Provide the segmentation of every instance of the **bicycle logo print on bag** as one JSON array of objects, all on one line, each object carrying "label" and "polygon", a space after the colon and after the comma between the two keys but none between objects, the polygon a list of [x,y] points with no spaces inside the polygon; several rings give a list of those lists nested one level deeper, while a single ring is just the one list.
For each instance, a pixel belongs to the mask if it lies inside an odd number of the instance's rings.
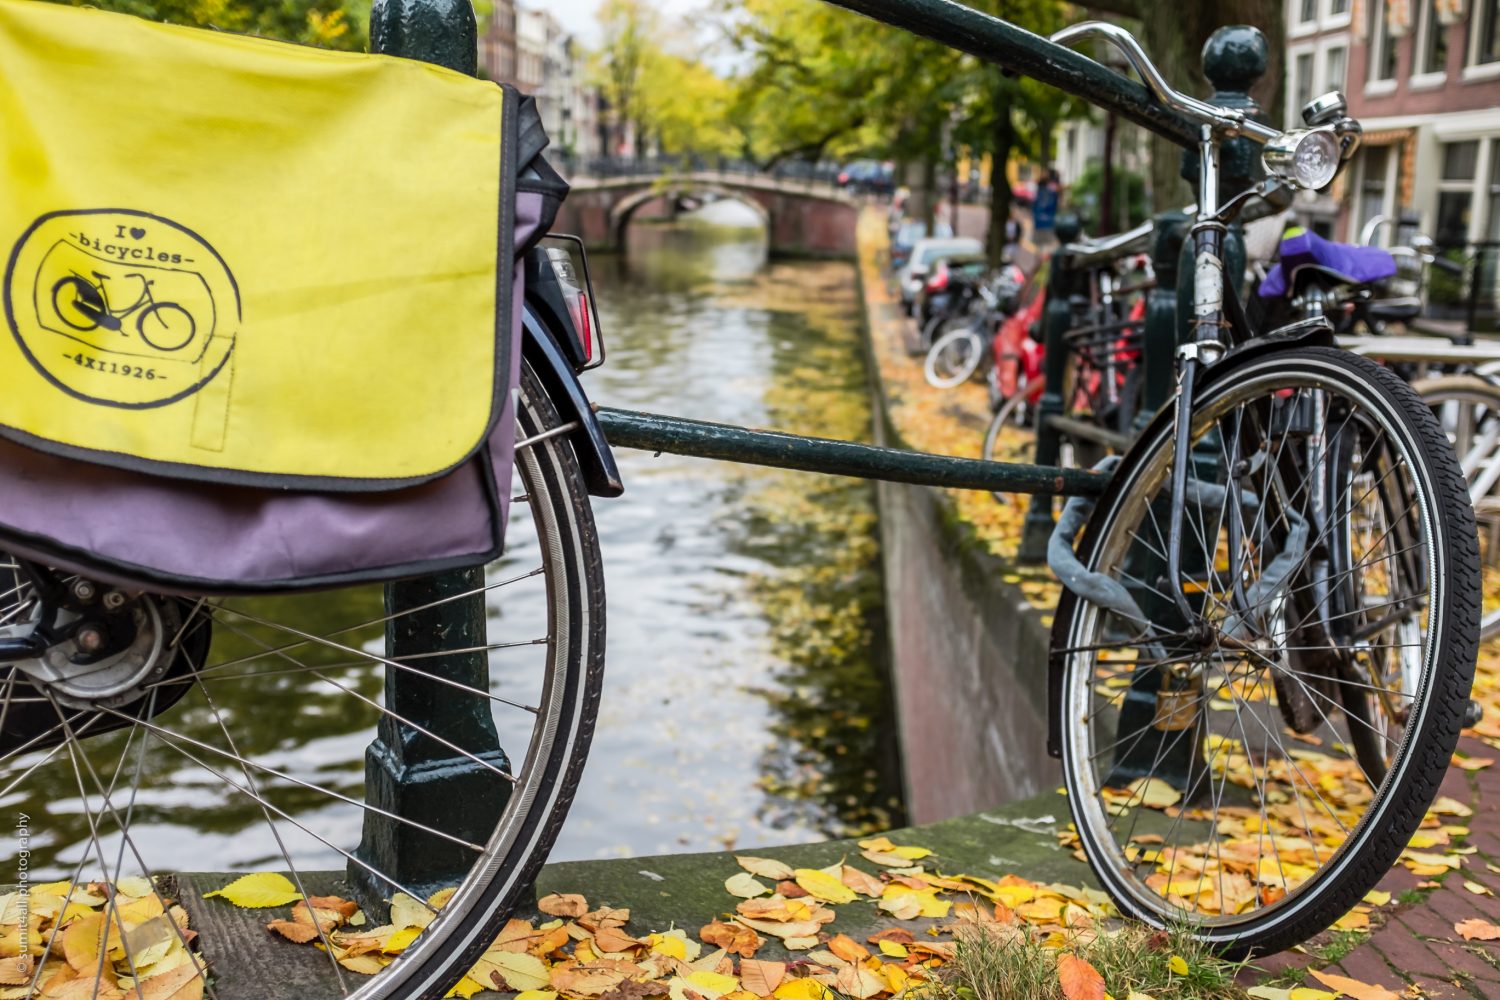
[{"label": "bicycle logo print on bag", "polygon": [[39,219],[15,245],[5,276],[3,302],[10,329],[30,362],[49,381],[74,397],[98,404],[134,408],[160,407],[196,393],[226,368],[240,323],[239,291],[229,267],[209,243],[192,230],[162,217],[132,210],[106,209],[52,213]]}]

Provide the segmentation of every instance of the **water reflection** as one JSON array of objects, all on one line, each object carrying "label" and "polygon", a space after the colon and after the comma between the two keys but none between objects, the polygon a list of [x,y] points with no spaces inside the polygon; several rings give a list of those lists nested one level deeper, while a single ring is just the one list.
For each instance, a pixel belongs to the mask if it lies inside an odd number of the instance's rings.
[{"label": "water reflection", "polygon": [[[815,839],[885,823],[899,814],[887,694],[875,659],[881,614],[873,490],[857,482],[622,450],[627,497],[597,506],[609,582],[610,630],[606,695],[593,755],[556,856],[572,857],[696,850]],[[844,263],[769,262],[758,232],[691,226],[633,226],[628,254],[595,263],[610,363],[588,377],[591,395],[606,404],[853,439],[867,436],[870,424],[852,268]]]}]

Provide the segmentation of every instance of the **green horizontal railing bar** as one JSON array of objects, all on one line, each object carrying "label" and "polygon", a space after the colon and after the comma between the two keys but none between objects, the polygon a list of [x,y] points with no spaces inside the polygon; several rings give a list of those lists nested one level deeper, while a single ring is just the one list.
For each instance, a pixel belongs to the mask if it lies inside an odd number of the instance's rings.
[{"label": "green horizontal railing bar", "polygon": [[1001,19],[948,0],[828,0],[834,4],[961,51],[1052,86],[1114,112],[1177,143],[1193,147],[1198,142],[1199,128],[1192,120],[1161,105],[1145,86],[1113,71],[1098,62]]},{"label": "green horizontal railing bar", "polygon": [[1065,495],[1099,495],[1110,477],[1089,471],[941,456],[837,440],[766,431],[636,411],[600,407],[596,414],[611,445],[702,458],[902,483],[998,492]]}]

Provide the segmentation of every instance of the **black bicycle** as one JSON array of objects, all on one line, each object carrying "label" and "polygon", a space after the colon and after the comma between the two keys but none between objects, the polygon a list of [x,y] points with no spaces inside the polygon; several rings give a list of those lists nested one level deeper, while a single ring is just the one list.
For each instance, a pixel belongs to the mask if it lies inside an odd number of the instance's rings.
[{"label": "black bicycle", "polygon": [[123,333],[124,321],[134,315],[136,333],[145,344],[159,351],[172,352],[185,348],[196,337],[196,322],[191,313],[177,302],[157,302],[152,289],[155,282],[139,272],[124,275],[141,281],[141,293],[131,305],[121,308],[111,306],[108,288],[109,276],[99,271],[92,272],[92,279],[76,272],[61,279],[52,287],[51,299],[56,316],[71,328],[84,332],[101,329]]},{"label": "black bicycle", "polygon": [[[1052,653],[1053,749],[1061,755],[1080,847],[1121,910],[1156,925],[1179,923],[1232,954],[1283,949],[1332,924],[1380,880],[1421,823],[1449,762],[1465,716],[1477,648],[1480,590],[1476,527],[1465,480],[1441,425],[1410,386],[1387,368],[1332,347],[1332,324],[1314,316],[1255,337],[1225,275],[1223,247],[1227,229],[1247,203],[1281,185],[1318,189],[1330,183],[1361,138],[1338,93],[1316,98],[1302,112],[1308,127],[1284,132],[1170,90],[1133,37],[1115,25],[1089,22],[1062,31],[1054,41],[1104,40],[1122,51],[1161,103],[1198,122],[1199,204],[1189,237],[1193,256],[1192,339],[1179,348],[1177,394],[1115,463],[1110,484],[1093,509],[1071,500],[1059,529],[1069,536],[1086,520],[1076,554],[1052,561],[1068,587],[1055,616]],[[1221,204],[1218,195],[1220,143],[1240,135],[1261,144],[1271,179]],[[1330,263],[1300,271],[1300,280],[1339,288],[1350,281]]]}]

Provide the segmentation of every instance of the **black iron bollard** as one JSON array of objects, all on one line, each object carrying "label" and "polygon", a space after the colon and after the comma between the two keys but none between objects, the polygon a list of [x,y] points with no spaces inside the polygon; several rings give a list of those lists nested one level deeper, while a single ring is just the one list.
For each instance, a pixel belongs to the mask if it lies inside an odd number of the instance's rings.
[{"label": "black iron bollard", "polygon": [[1136,431],[1143,430],[1159,409],[1172,399],[1175,383],[1175,351],[1179,341],[1177,321],[1177,291],[1179,258],[1191,219],[1182,211],[1167,211],[1154,218],[1153,268],[1157,285],[1148,292],[1142,351],[1143,380],[1141,405],[1136,415],[1134,425]]},{"label": "black iron bollard", "polygon": [[[1054,252],[1046,290],[1046,301],[1041,321],[1044,335],[1044,390],[1037,407],[1037,443],[1034,461],[1039,465],[1056,466],[1059,460],[1061,440],[1049,418],[1062,415],[1065,410],[1064,394],[1068,352],[1064,337],[1073,324],[1072,296],[1087,293],[1080,274],[1069,266],[1069,258],[1063,248],[1080,237],[1081,225],[1076,215],[1064,214],[1057,217],[1055,228],[1060,247]],[[1017,559],[1027,563],[1045,563],[1047,546],[1054,526],[1054,497],[1037,494],[1032,497],[1024,523]]]},{"label": "black iron bollard", "polygon": [[[1155,728],[1155,738],[1123,740],[1105,784],[1120,786],[1149,775],[1160,777],[1191,796],[1202,792],[1207,774],[1201,738],[1181,730],[1201,727],[1201,720],[1191,720],[1171,710],[1173,693],[1162,691],[1162,674],[1155,666],[1136,670],[1121,709],[1118,733],[1127,734]],[[1136,425],[1141,428],[1161,405],[1170,402],[1175,382],[1175,347],[1192,339],[1194,267],[1192,241],[1185,238],[1192,221],[1178,211],[1158,216],[1154,260],[1158,283],[1148,302],[1144,356],[1145,373],[1144,402]],[[1268,50],[1263,34],[1251,26],[1225,26],[1214,32],[1203,49],[1204,73],[1215,86],[1212,103],[1258,112],[1248,90],[1265,70]],[[1220,204],[1235,196],[1260,179],[1258,146],[1242,138],[1224,143],[1220,150]],[[1245,265],[1244,235],[1237,220],[1226,235],[1223,250],[1226,276],[1232,276],[1233,293],[1240,294]],[[1222,478],[1218,437],[1211,431],[1193,451],[1194,477],[1208,483]],[[1147,618],[1170,629],[1179,618],[1175,605],[1157,590],[1139,589],[1132,591]],[[1167,570],[1164,559],[1138,548],[1130,551],[1130,576],[1140,580],[1161,580]],[[1201,553],[1185,553],[1182,570],[1189,575],[1205,572]],[[1198,181],[1199,158],[1193,151],[1183,155],[1184,177]],[[1158,511],[1159,523],[1165,523],[1166,510]]]},{"label": "black iron bollard", "polygon": [[[443,650],[483,650],[488,640],[482,567],[386,585],[384,603],[390,616],[408,609],[425,609],[390,619],[386,628],[386,657],[417,666],[434,681],[409,670],[386,667],[385,708],[376,737],[366,752],[366,800],[371,805],[470,842],[487,842],[509,795],[509,785],[493,768],[509,771],[509,762],[500,746],[487,697],[466,694],[453,684],[489,691],[488,654],[482,651],[441,654]],[[370,21],[373,51],[427,61],[469,74],[477,72],[477,23],[470,0],[376,0]],[[457,883],[477,860],[473,851],[368,810],[356,856],[413,891],[425,894]],[[397,890],[352,861],[347,867],[348,878],[366,908]]]}]

